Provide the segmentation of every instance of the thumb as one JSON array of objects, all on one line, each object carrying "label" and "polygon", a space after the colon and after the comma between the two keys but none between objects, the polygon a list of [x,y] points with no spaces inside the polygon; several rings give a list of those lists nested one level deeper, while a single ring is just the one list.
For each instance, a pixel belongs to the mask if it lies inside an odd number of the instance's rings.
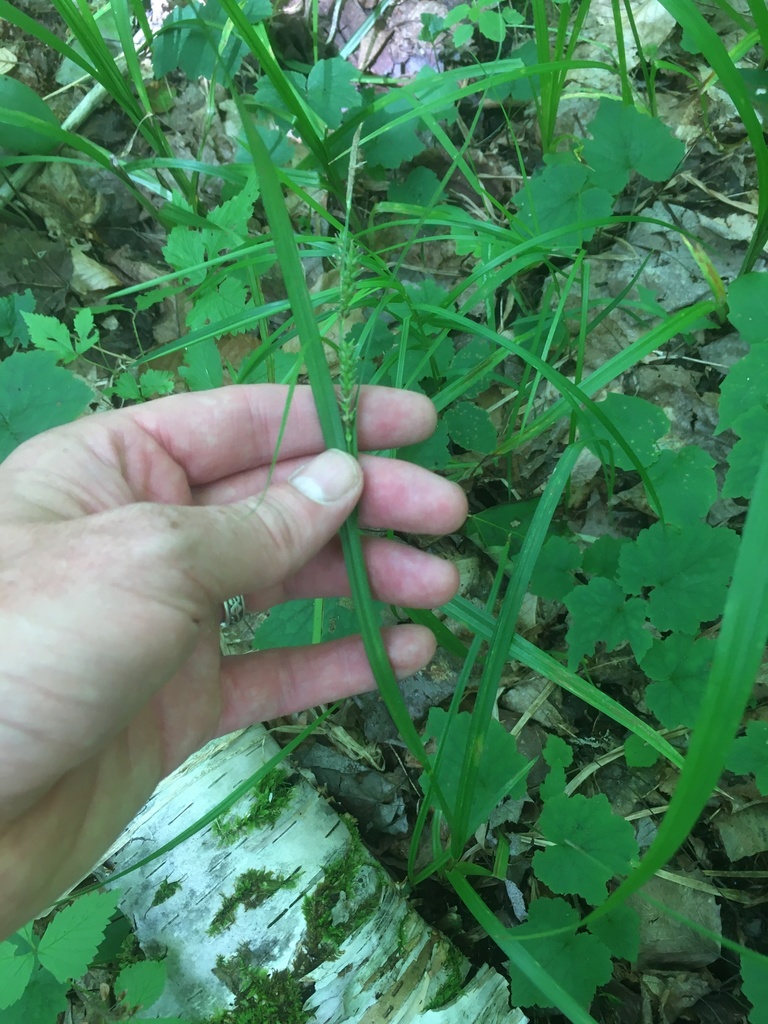
[{"label": "thumb", "polygon": [[198,577],[216,600],[223,600],[235,594],[254,591],[274,585],[289,577],[326,545],[350,514],[360,497],[363,487],[363,473],[357,460],[340,450],[330,448],[297,471],[288,481],[270,486],[263,494],[232,505],[206,509],[209,514],[215,512],[215,525],[198,550]]}]

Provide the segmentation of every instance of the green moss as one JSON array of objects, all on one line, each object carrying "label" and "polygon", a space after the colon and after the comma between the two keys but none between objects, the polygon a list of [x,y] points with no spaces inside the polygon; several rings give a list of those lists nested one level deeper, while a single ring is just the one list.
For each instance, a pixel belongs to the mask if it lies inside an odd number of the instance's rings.
[{"label": "green moss", "polygon": [[234,1008],[216,1016],[209,1024],[306,1024],[313,1016],[303,1010],[304,997],[294,975],[286,970],[271,973],[259,968],[237,966],[242,988],[236,994],[236,1002]]},{"label": "green moss", "polygon": [[181,888],[182,883],[179,880],[169,881],[167,877],[160,884],[157,889],[150,907],[155,907],[164,903],[175,895]]},{"label": "green moss", "polygon": [[[303,907],[307,928],[305,943],[307,956],[312,964],[337,957],[344,939],[364,924],[373,914],[380,901],[381,880],[379,870],[370,864],[364,847],[358,836],[353,832],[349,848],[325,869],[323,880],[304,901]],[[375,884],[370,884],[370,873],[375,873]]]},{"label": "green moss", "polygon": [[212,831],[223,845],[231,845],[243,835],[257,828],[274,825],[290,801],[294,786],[289,780],[287,774],[280,768],[276,768],[264,777],[254,788],[250,795],[251,802],[247,811],[240,815],[217,818],[212,827]]},{"label": "green moss", "polygon": [[446,960],[445,967],[447,977],[431,1001],[425,1009],[425,1012],[439,1009],[457,997],[462,991],[464,987],[464,979],[466,975],[466,962],[462,954],[454,947],[450,947]]},{"label": "green moss", "polygon": [[221,905],[214,917],[208,930],[210,935],[216,935],[230,927],[234,923],[238,907],[241,906],[246,909],[253,909],[257,907],[281,888],[294,888],[296,875],[288,877],[277,875],[270,871],[259,869],[250,869],[242,874],[237,880],[233,892],[229,895],[223,897]]}]

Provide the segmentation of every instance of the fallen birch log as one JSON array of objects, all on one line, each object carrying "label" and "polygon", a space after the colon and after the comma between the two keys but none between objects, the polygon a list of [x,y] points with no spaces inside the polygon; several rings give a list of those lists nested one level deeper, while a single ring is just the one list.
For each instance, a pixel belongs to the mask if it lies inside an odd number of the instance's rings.
[{"label": "fallen birch log", "polygon": [[121,908],[134,922],[138,939],[149,956],[165,956],[169,981],[160,1000],[140,1015],[206,1022],[233,1008],[245,1009],[248,999],[280,1006],[280,1024],[406,1024],[527,1024],[523,1013],[509,1006],[508,981],[486,966],[466,982],[470,965],[451,943],[416,914],[394,882],[365,850],[357,835],[303,778],[281,767],[225,814],[162,857],[112,883],[109,879],[167,843],[217,805],[279,750],[261,726],[210,744],[164,782],[110,851],[101,877],[121,890]]}]

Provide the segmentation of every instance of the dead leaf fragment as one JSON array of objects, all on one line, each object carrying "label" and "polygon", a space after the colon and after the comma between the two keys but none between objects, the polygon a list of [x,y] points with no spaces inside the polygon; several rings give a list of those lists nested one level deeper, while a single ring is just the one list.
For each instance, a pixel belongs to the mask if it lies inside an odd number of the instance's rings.
[{"label": "dead leaf fragment", "polygon": [[122,283],[110,270],[78,249],[72,248],[71,253],[73,270],[70,280],[70,286],[81,298],[94,292],[98,292],[121,287]]}]

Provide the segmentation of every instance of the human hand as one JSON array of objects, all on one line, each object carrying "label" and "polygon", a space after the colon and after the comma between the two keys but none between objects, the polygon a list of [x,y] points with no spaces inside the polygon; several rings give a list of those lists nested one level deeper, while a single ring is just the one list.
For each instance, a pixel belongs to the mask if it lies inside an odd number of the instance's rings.
[{"label": "human hand", "polygon": [[[310,390],[300,387],[294,394],[271,484],[267,484],[288,390],[266,384],[177,396],[124,410],[97,415],[37,436],[14,451],[0,467],[0,828],[0,933],[8,933],[33,916],[88,869],[164,777],[211,737],[374,686],[359,637],[321,645],[221,658],[219,632],[223,599],[244,592],[251,612],[297,598],[346,595],[349,591],[337,531],[359,499],[361,526],[437,534],[455,530],[467,514],[461,489],[409,463],[330,452],[310,462],[324,447]],[[365,540],[366,560],[375,598],[400,605],[431,608],[451,598],[459,582],[451,564],[383,537]],[[374,450],[414,443],[434,430],[435,408],[422,396],[380,387],[362,390],[358,420],[360,448]],[[430,631],[410,624],[385,631],[387,651],[398,675],[407,676],[429,660],[435,645]]]}]

